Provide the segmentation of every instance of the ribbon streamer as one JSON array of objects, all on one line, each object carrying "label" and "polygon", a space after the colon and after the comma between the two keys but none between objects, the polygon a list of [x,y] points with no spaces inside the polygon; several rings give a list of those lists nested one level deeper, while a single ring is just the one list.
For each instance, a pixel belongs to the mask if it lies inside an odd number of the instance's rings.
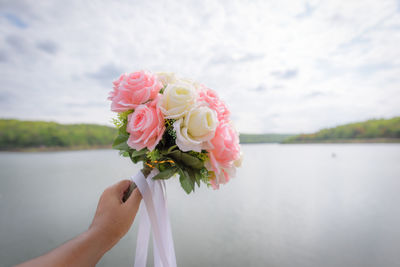
[{"label": "ribbon streamer", "polygon": [[146,179],[140,170],[131,180],[136,184],[145,202],[141,204],[140,213],[140,218],[136,250],[136,255],[134,267],[146,267],[148,249],[148,244],[151,230],[153,235],[154,267],[176,267],[176,260],[172,235],[169,217],[167,207],[165,182],[162,180],[153,180],[152,178],[160,172],[154,168]]}]

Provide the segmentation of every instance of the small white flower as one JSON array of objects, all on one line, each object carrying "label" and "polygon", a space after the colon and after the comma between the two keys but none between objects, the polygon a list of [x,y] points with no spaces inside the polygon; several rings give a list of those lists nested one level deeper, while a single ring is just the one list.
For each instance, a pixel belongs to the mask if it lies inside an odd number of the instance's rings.
[{"label": "small white flower", "polygon": [[200,153],[202,149],[208,149],[209,147],[208,141],[214,137],[216,128],[218,123],[217,115],[215,111],[206,106],[199,106],[190,110],[185,117],[178,120],[174,122],[173,126],[176,133],[176,143],[180,150],[184,151],[188,151],[192,150]]}]

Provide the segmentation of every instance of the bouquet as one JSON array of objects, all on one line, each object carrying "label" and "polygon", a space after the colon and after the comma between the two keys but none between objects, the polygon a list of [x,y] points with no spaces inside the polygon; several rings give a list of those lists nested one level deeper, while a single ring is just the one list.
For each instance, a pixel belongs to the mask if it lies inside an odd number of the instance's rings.
[{"label": "bouquet", "polygon": [[113,144],[113,148],[118,149],[121,155],[129,158],[135,163],[141,161],[145,164],[142,171],[146,176],[154,167],[160,171],[152,179],[169,179],[178,173],[181,186],[188,194],[195,190],[195,185],[199,186],[203,183],[216,189],[222,184],[227,183],[235,174],[236,167],[240,166],[241,158],[241,152],[238,135],[230,119],[230,112],[226,105],[218,96],[216,92],[199,83],[179,77],[172,73],[154,73],[144,71],[140,71],[127,74],[123,74],[113,83],[114,87],[110,94],[108,99],[112,101],[111,110],[118,113],[117,118],[113,120],[119,132]]},{"label": "bouquet", "polygon": [[130,158],[133,163],[143,162],[143,168],[136,176],[132,178],[133,182],[124,197],[124,202],[136,186],[142,195],[145,205],[141,210],[137,246],[135,262],[135,266],[146,266],[147,248],[151,225],[154,243],[154,258],[155,266],[176,266],[176,262],[171,230],[166,205],[164,180],[174,177],[178,174],[181,186],[187,194],[195,191],[196,184],[199,188],[202,183],[217,190],[221,184],[227,183],[235,174],[236,169],[241,163],[241,151],[238,134],[230,119],[230,112],[226,105],[215,92],[204,85],[184,78],[179,77],[172,73],[153,73],[145,71],[140,71],[127,74],[123,74],[113,83],[114,87],[110,94],[108,99],[112,101],[111,110],[118,113],[114,123],[118,129],[118,135],[114,141],[113,148],[119,150],[121,155]]}]

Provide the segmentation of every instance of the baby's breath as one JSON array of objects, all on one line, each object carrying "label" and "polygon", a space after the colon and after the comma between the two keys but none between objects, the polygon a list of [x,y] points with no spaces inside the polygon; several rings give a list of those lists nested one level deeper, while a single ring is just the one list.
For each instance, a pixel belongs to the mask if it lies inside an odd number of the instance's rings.
[{"label": "baby's breath", "polygon": [[154,161],[155,161],[159,160],[161,156],[158,150],[156,149],[153,150],[148,152],[147,153],[146,155],[149,160],[153,162]]},{"label": "baby's breath", "polygon": [[198,158],[199,159],[204,162],[209,159],[208,154],[203,152],[201,152],[189,151],[188,153],[193,156]]},{"label": "baby's breath", "polygon": [[129,110],[127,111],[118,113],[116,118],[114,118],[112,119],[112,123],[118,128],[120,128],[126,124],[127,123],[127,119],[128,115],[132,113],[133,111],[134,110]]}]

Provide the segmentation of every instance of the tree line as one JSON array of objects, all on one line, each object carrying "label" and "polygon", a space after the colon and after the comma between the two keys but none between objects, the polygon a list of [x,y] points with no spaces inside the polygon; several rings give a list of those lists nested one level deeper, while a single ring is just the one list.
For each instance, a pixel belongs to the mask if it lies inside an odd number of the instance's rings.
[{"label": "tree line", "polygon": [[241,134],[239,135],[240,139],[240,143],[244,144],[247,143],[280,143],[287,139],[289,137],[293,136],[293,134]]},{"label": "tree line", "polygon": [[[93,124],[61,124],[53,122],[37,121],[24,121],[12,119],[0,119],[0,150],[7,150],[31,148],[51,148],[55,147],[64,148],[80,148],[101,147],[110,146],[117,135],[117,130],[111,127]],[[390,141],[397,140],[400,142],[400,117],[396,117],[389,119],[375,119],[362,122],[348,124],[321,130],[315,133],[309,134],[292,135],[286,134],[241,134],[240,139],[241,143],[299,143],[350,140],[386,139]]]},{"label": "tree line", "polygon": [[0,149],[4,150],[25,148],[48,147],[58,147],[62,148],[79,147],[110,146],[117,133],[116,129],[106,126],[91,124],[61,124],[53,122],[35,121],[24,121],[12,119],[0,119]]},{"label": "tree line", "polygon": [[310,142],[327,141],[356,140],[381,139],[396,140],[400,141],[400,117],[396,117],[389,119],[374,119],[363,122],[352,123],[331,128],[324,129],[312,134],[302,134],[290,137],[283,142],[286,143]]}]

